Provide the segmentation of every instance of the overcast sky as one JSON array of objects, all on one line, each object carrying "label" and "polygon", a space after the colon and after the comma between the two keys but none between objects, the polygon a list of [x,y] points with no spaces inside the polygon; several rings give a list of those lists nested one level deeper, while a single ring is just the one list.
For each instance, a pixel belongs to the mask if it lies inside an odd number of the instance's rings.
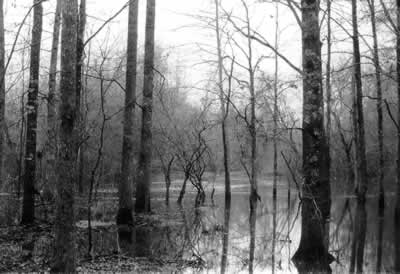
[{"label": "overcast sky", "polygon": [[[208,77],[214,68],[198,64],[208,59],[215,59],[215,56],[202,52],[199,47],[206,43],[210,46],[211,51],[215,50],[215,37],[212,31],[201,29],[200,24],[192,15],[204,14],[204,12],[214,13],[213,0],[156,0],[156,39],[158,43],[169,57],[169,66],[176,66],[177,60],[189,85],[194,85]],[[297,66],[301,67],[301,41],[300,30],[291,11],[280,4],[279,24],[280,34],[279,43],[281,52]],[[265,36],[270,43],[274,44],[275,20],[275,5],[268,3],[260,3],[256,1],[246,1],[250,4],[250,15],[252,27]],[[86,35],[90,36],[102,23],[116,13],[128,0],[87,0],[87,9],[88,21]],[[14,39],[16,30],[26,12],[32,4],[32,0],[5,0],[5,10],[6,42],[9,46]],[[102,42],[108,34],[116,51],[123,52],[126,46],[127,22],[127,10],[125,10],[104,29],[94,40],[94,44]],[[44,3],[44,27],[42,51],[42,66],[47,66],[50,46],[56,0],[49,0]],[[243,8],[239,0],[223,0],[223,6],[235,16],[243,16]],[[141,0],[140,4],[139,17],[139,46],[143,49],[145,14],[145,7],[146,1]],[[351,44],[348,40],[335,45],[334,51],[340,52],[332,57],[334,61],[350,57],[343,52],[351,50]],[[333,14],[336,18],[343,17],[349,18],[350,13],[349,5],[345,3],[335,2]],[[282,61],[279,61],[281,78],[294,77],[294,71]],[[254,43],[256,56],[269,56],[273,53],[264,47]],[[273,63],[272,59],[266,59],[260,67],[269,74],[273,72]],[[339,26],[333,26],[334,39],[340,40],[347,35]],[[296,106],[301,103],[301,92],[290,91]],[[29,39],[29,27],[25,26],[21,34],[21,38]],[[366,25],[361,27],[361,33],[370,33],[370,26]],[[391,38],[390,37],[381,37],[380,42]],[[31,18],[28,18],[27,23],[31,23]],[[325,41],[324,34],[320,40]],[[18,65],[19,59],[13,62]],[[348,31],[352,29],[347,25]],[[24,41],[20,41],[22,47]],[[322,50],[325,54],[325,46]],[[240,51],[238,55],[240,61]]]}]

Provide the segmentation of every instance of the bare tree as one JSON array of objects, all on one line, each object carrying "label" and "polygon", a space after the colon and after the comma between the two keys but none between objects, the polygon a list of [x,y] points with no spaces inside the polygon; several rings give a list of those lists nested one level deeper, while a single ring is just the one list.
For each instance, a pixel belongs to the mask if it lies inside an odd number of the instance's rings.
[{"label": "bare tree", "polygon": [[27,112],[27,129],[25,147],[25,156],[24,189],[22,215],[21,224],[32,224],[35,217],[35,191],[35,182],[36,178],[35,174],[36,170],[36,147],[38,107],[39,77],[41,40],[42,32],[42,25],[43,9],[41,0],[34,0],[34,10],[32,34],[32,39],[30,65],[30,76],[28,93]]},{"label": "bare tree", "polygon": [[134,139],[133,132],[136,97],[137,55],[138,23],[138,9],[139,1],[135,0],[130,2],[129,11],[127,57],[126,79],[125,102],[124,114],[123,141],[122,149],[121,176],[119,184],[119,209],[117,218],[123,223],[132,221],[132,197],[133,167],[133,145]]},{"label": "bare tree", "polygon": [[225,201],[231,200],[231,192],[230,169],[230,144],[227,131],[228,127],[228,123],[227,118],[229,114],[229,104],[225,105],[225,97],[223,79],[223,61],[221,40],[220,25],[219,5],[220,5],[219,0],[215,0],[215,18],[216,24],[215,28],[217,45],[218,71],[218,80],[219,94],[221,114],[221,127],[222,131],[223,153],[224,160],[223,158],[225,177]]},{"label": "bare tree", "polygon": [[152,120],[153,98],[153,91],[154,85],[153,81],[154,77],[154,44],[155,22],[155,10],[156,0],[147,0],[146,23],[144,73],[143,100],[142,107],[142,119],[141,142],[137,177],[138,175],[137,183],[136,198],[135,211],[139,213],[141,212],[146,213],[150,213],[150,196],[151,176],[152,132]]},{"label": "bare tree", "polygon": [[60,112],[59,116],[61,120],[59,139],[59,148],[57,164],[57,190],[56,215],[54,228],[55,232],[55,240],[53,257],[52,272],[75,272],[75,254],[74,219],[74,197],[75,173],[70,171],[74,169],[76,136],[74,133],[76,114],[76,90],[76,55],[77,35],[76,31],[77,25],[77,0],[64,0],[62,6],[61,67],[61,78],[60,87],[61,97]]},{"label": "bare tree", "polygon": [[49,183],[55,181],[55,166],[57,147],[57,132],[56,109],[57,105],[56,96],[56,78],[57,74],[58,52],[60,36],[61,14],[61,0],[57,0],[56,7],[53,30],[52,44],[50,64],[49,75],[49,89],[47,101],[47,128],[48,134],[47,153],[46,157],[47,161],[46,176],[46,186],[49,187]]},{"label": "bare tree", "polygon": [[76,82],[76,93],[77,109],[76,107],[77,115],[77,123],[76,127],[78,136],[79,136],[77,145],[78,159],[78,173],[77,180],[78,190],[81,194],[83,191],[83,183],[84,161],[84,138],[83,134],[85,126],[84,123],[84,119],[82,113],[82,73],[84,61],[84,46],[85,48],[84,38],[86,23],[86,0],[80,0],[79,11],[78,27],[77,40],[77,67],[76,71],[77,75]]},{"label": "bare tree", "polygon": [[[326,139],[324,125],[321,54],[321,48],[319,22],[319,1],[315,0],[301,2],[302,19],[303,61],[303,124],[302,128],[303,150],[303,171],[304,181],[302,189],[302,216],[301,237],[300,244],[293,258],[300,271],[304,271],[301,267],[306,267],[320,271],[326,271],[329,269],[330,257],[328,252],[328,248],[325,244],[326,223],[329,222],[331,198],[330,197],[330,187],[327,169],[326,144]],[[314,262],[310,265],[306,266],[301,262]]]},{"label": "bare tree", "polygon": [[357,209],[357,215],[354,229],[353,244],[354,248],[353,249],[354,256],[352,261],[350,271],[354,271],[353,267],[354,265],[354,260],[356,260],[357,271],[362,273],[365,239],[365,234],[366,220],[365,203],[367,187],[367,165],[366,161],[365,140],[364,118],[363,109],[363,97],[361,73],[361,62],[358,27],[357,14],[357,0],[352,0],[352,14],[353,36],[353,61],[354,65],[353,72],[354,85],[353,94],[353,122],[355,142],[356,181]]},{"label": "bare tree", "polygon": [[2,0],[0,2],[0,76],[2,80],[0,83],[0,187],[2,187],[4,182],[3,180],[4,174],[3,175],[4,167],[4,150],[5,132],[6,128],[5,115],[5,49],[4,26],[4,17],[3,6],[4,4]]}]

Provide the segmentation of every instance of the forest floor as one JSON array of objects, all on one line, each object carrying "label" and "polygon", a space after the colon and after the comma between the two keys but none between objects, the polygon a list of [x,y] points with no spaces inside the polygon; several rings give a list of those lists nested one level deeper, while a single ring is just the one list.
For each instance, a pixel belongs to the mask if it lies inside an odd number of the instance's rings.
[{"label": "forest floor", "polygon": [[[108,224],[94,221],[92,231],[94,235],[94,246],[89,256],[87,250],[87,238],[88,228],[81,225],[77,225],[76,235],[77,243],[77,272],[96,272],[100,271],[113,272],[134,272],[139,273],[172,272],[182,270],[188,267],[201,267],[201,263],[194,260],[186,260],[169,258],[165,258],[150,254],[143,256],[134,256],[120,248],[117,243],[113,248],[111,245],[102,246],[95,234],[101,231],[102,235],[107,234],[114,235],[117,229],[115,225]],[[50,270],[52,254],[52,244],[54,237],[52,230],[52,223],[36,222],[33,226],[27,227],[18,225],[2,227],[0,229],[0,273],[9,272],[46,272]],[[148,231],[157,226],[165,226],[159,221],[151,221],[159,218],[159,216],[152,218],[141,218],[141,224],[137,224]]]}]

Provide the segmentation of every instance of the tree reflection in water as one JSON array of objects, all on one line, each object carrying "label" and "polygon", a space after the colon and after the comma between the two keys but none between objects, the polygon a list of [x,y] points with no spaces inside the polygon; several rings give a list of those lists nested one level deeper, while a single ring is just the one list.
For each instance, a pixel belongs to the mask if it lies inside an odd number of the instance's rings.
[{"label": "tree reflection in water", "polygon": [[[118,230],[118,246],[116,246],[116,230],[93,229],[93,244],[95,253],[108,254],[119,248],[124,256],[134,257],[139,256],[154,259],[161,264],[168,262],[173,262],[182,267],[189,267],[188,272],[195,270],[201,272],[232,273],[252,271],[256,273],[293,273],[309,271],[311,267],[317,270],[313,264],[294,265],[290,258],[293,252],[299,245],[301,229],[299,203],[296,190],[292,189],[290,194],[279,189],[275,206],[270,185],[260,184],[259,191],[261,198],[257,212],[250,215],[248,193],[237,188],[233,190],[231,203],[225,204],[224,193],[217,190],[214,196],[215,207],[208,201],[201,207],[193,208],[195,193],[188,192],[181,208],[172,202],[167,209],[163,199],[153,201],[155,213],[149,217],[152,221],[136,217],[135,224],[132,230]],[[360,206],[352,196],[333,196],[331,214],[330,247],[329,251],[336,260],[330,265],[334,273],[347,272],[353,267],[354,271],[374,272],[400,272],[400,221],[399,214],[395,214],[395,196],[387,194],[385,214],[378,218],[380,214],[370,214],[367,220],[366,212],[377,212],[378,198],[373,196],[368,197],[366,203]],[[175,199],[174,195],[172,191],[170,199]],[[320,270],[326,270],[322,264]],[[78,243],[85,245],[85,240]],[[79,250],[86,250],[84,246]]]}]

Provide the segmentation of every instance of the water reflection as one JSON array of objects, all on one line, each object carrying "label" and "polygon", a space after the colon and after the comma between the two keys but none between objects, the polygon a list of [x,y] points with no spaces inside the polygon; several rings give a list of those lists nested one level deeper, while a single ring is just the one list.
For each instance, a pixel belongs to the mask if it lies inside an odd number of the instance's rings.
[{"label": "water reflection", "polygon": [[[202,206],[194,208],[193,204],[196,194],[189,191],[181,207],[174,203],[166,208],[163,199],[155,199],[153,203],[156,214],[152,216],[153,224],[145,219],[136,220],[135,229],[130,233],[123,231],[119,233],[119,246],[125,256],[135,256],[155,258],[162,261],[179,261],[183,264],[206,271],[225,273],[249,272],[286,273],[308,272],[312,270],[330,272],[326,264],[313,264],[294,265],[290,259],[293,251],[298,248],[301,234],[300,209],[297,194],[292,189],[290,195],[288,189],[279,189],[275,203],[269,185],[259,187],[259,192],[263,194],[257,211],[249,212],[249,196],[245,188],[236,188],[232,195],[232,202],[225,205],[223,191],[216,191],[214,196],[215,206],[208,201]],[[358,204],[356,200],[347,196],[336,196],[332,202],[330,237],[330,252],[336,260],[331,264],[332,272],[370,272],[399,270],[400,236],[395,232],[400,230],[400,221],[389,216],[394,216],[393,196],[388,195],[386,213],[380,217],[377,211],[378,199],[370,196],[364,204]],[[96,231],[104,235],[97,235],[94,241],[107,237],[104,231]],[[102,246],[106,250],[114,250],[111,248]],[[367,212],[377,212],[374,214],[367,214]],[[113,243],[111,239],[105,243]]]},{"label": "water reflection", "polygon": [[[221,269],[221,274],[224,274],[226,271],[228,254],[229,238],[230,226],[231,206],[231,199],[229,199],[231,198],[225,199],[224,220],[223,234],[222,243],[222,248]],[[214,200],[213,203],[214,205]]]}]

